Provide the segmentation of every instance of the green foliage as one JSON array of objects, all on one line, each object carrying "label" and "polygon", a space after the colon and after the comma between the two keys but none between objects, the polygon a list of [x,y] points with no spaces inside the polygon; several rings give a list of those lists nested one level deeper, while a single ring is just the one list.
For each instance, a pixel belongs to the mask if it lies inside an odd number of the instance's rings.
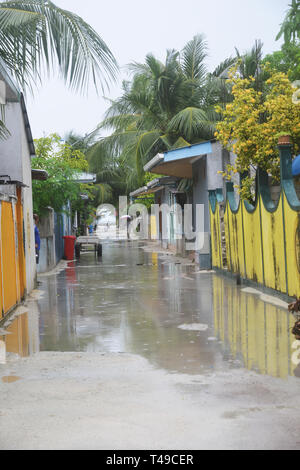
[{"label": "green foliage", "polygon": [[[56,6],[49,0],[12,0],[0,3],[0,60],[7,70],[16,80],[21,90],[33,89],[33,85],[40,83],[42,71],[58,71],[68,87],[74,90],[84,92],[88,91],[89,85],[92,81],[97,91],[100,83],[102,90],[107,87],[110,81],[115,79],[118,69],[116,61],[108,47],[98,34],[79,16]],[[4,114],[0,109],[0,139],[6,138],[9,134],[5,124]]]},{"label": "green foliage", "polygon": [[[99,130],[109,130],[111,134],[99,140],[89,155],[89,161],[94,169],[99,161],[101,166],[106,157],[112,158],[116,164],[116,169],[122,172],[127,193],[144,183],[144,165],[159,152],[162,152],[213,138],[215,127],[218,116],[214,108],[215,104],[228,99],[227,87],[223,80],[216,74],[208,74],[206,68],[207,46],[202,36],[198,35],[188,42],[181,52],[173,50],[168,50],[164,64],[151,54],[146,55],[145,63],[132,63],[128,67],[132,75],[132,80],[123,82],[123,93],[118,99],[111,101],[111,105],[99,126]],[[220,68],[220,74],[224,70]]]},{"label": "green foliage", "polygon": [[277,40],[283,37],[286,44],[295,41],[296,39],[300,39],[300,0],[292,0],[292,3],[281,26],[281,28],[277,36]]},{"label": "green foliage", "polygon": [[91,79],[97,89],[97,82],[103,83],[115,76],[117,69],[116,62],[110,50],[98,34],[79,16],[56,6],[49,0],[13,0],[0,3],[0,57],[21,85],[30,85],[32,81],[39,78],[43,63],[48,70],[54,66],[58,66],[61,75],[69,87],[78,90],[86,90]]},{"label": "green foliage", "polygon": [[231,79],[233,86],[232,92],[234,97],[233,102],[227,105],[225,110],[219,109],[223,119],[217,125],[216,138],[222,142],[223,146],[237,155],[234,165],[228,165],[226,171],[222,173],[225,178],[230,180],[236,172],[244,175],[241,192],[242,197],[251,200],[253,196],[252,191],[253,179],[250,173],[250,167],[254,172],[258,168],[266,171],[275,181],[279,179],[280,173],[280,164],[278,146],[278,138],[283,135],[289,135],[293,144],[293,153],[298,154],[300,146],[300,106],[293,103],[294,89],[286,74],[276,71],[268,70],[269,77],[264,84],[263,92],[255,90],[255,78],[242,79],[235,68],[232,72]]},{"label": "green foliage", "polygon": [[89,194],[92,190],[92,185],[83,185],[76,182],[79,174],[88,170],[88,164],[83,153],[79,150],[73,150],[70,145],[62,141],[58,135],[53,134],[47,137],[41,138],[35,141],[36,151],[37,156],[32,159],[32,168],[46,170],[49,176],[46,181],[33,181],[33,196],[34,212],[42,215],[47,207],[51,207],[57,212],[61,212],[68,199],[72,203],[80,200],[80,193],[83,192]]},{"label": "green foliage", "polygon": [[288,74],[290,80],[295,81],[300,79],[300,41],[298,40],[292,43],[283,44],[281,50],[273,52],[273,53],[266,56],[263,61],[264,64],[269,64],[273,69],[283,73]]}]

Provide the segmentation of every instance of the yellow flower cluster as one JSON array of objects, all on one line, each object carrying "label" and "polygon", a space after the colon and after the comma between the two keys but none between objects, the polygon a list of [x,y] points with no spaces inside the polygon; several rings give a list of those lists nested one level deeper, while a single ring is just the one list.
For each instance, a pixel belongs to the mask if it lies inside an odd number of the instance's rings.
[{"label": "yellow flower cluster", "polygon": [[234,152],[237,156],[235,167],[229,167],[224,175],[227,179],[230,173],[247,171],[251,167],[259,167],[267,171],[275,177],[279,175],[278,134],[283,132],[290,135],[295,144],[294,152],[299,152],[296,142],[300,140],[300,106],[293,103],[292,97],[295,91],[285,73],[272,72],[270,78],[266,81],[267,92],[264,96],[253,88],[253,78],[247,79],[241,79],[234,69],[230,77],[233,86],[232,91],[234,99],[232,103],[228,104],[225,110],[218,106],[216,111],[222,114],[222,120],[217,125],[215,136],[228,150]]}]

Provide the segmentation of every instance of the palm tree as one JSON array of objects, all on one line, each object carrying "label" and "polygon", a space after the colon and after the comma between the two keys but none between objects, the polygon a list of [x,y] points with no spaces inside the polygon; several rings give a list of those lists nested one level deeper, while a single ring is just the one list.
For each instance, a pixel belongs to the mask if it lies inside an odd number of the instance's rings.
[{"label": "palm tree", "polygon": [[109,48],[97,33],[81,18],[75,14],[57,7],[49,0],[12,0],[0,3],[0,58],[10,72],[14,75],[21,86],[30,86],[39,79],[44,66],[48,71],[57,66],[68,87],[77,91],[86,91],[91,79],[97,89],[99,83],[103,86],[108,84],[109,80],[116,76],[117,64]]},{"label": "palm tree", "polygon": [[254,87],[257,91],[262,91],[266,77],[262,69],[263,53],[263,44],[260,40],[256,40],[254,45],[251,50],[246,52],[242,56],[236,47],[236,54],[239,65],[238,69],[242,79],[246,79],[251,77],[255,78]]},{"label": "palm tree", "polygon": [[100,158],[93,160],[92,156],[94,149],[97,136],[97,130],[95,130],[84,136],[77,134],[72,131],[68,132],[64,139],[74,150],[80,150],[86,157],[89,162],[89,170],[93,173],[97,173],[97,179],[92,191],[93,197],[91,204],[95,207],[97,207],[104,202],[117,204],[119,194],[124,194],[126,190],[126,185],[124,182],[124,175],[128,169],[124,167],[121,167],[119,163],[109,155],[102,154]]},{"label": "palm tree", "polygon": [[300,0],[292,0],[292,4],[288,6],[291,6],[287,13],[283,23],[282,22],[281,28],[276,38],[277,41],[283,36],[286,44],[291,42],[295,42],[297,38],[300,39]]},{"label": "palm tree", "polygon": [[152,54],[148,54],[144,64],[134,63],[128,67],[133,76],[132,81],[123,81],[123,88],[121,97],[111,102],[104,119],[99,126],[99,130],[108,130],[113,131],[110,135],[99,140],[89,157],[91,163],[103,159],[105,155],[116,157],[121,167],[128,167],[132,170],[127,175],[127,191],[143,181],[143,165],[158,153],[213,138],[215,123],[218,118],[214,108],[219,99],[220,91],[218,76],[208,75],[205,63],[207,55],[207,45],[202,36],[198,35],[189,42],[180,53],[174,50],[169,50],[164,63],[155,58]]}]

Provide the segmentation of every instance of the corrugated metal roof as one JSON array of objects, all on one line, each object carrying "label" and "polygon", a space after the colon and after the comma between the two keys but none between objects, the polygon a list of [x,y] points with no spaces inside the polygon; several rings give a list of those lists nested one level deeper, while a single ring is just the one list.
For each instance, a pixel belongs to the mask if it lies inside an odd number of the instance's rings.
[{"label": "corrugated metal roof", "polygon": [[164,154],[164,161],[165,163],[183,159],[195,157],[212,153],[212,143],[213,142],[209,141],[198,144],[169,151]]}]

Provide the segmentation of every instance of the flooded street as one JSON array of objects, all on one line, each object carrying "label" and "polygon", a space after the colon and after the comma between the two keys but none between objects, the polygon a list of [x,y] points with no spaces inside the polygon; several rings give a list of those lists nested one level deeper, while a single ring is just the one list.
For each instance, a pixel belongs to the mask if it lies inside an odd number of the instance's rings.
[{"label": "flooded street", "polygon": [[152,364],[169,372],[193,374],[236,368],[246,368],[264,374],[284,378],[290,375],[297,375],[297,367],[292,362],[294,337],[289,333],[295,321],[293,315],[288,315],[282,301],[269,298],[268,302],[263,301],[253,289],[238,287],[235,282],[220,275],[199,272],[197,267],[185,260],[162,254],[146,252],[133,243],[114,243],[105,245],[103,261],[99,262],[92,253],[82,255],[80,261],[68,263],[67,268],[57,275],[42,278],[40,288],[45,294],[39,302],[40,318],[40,351],[127,353],[138,354],[149,360]]},{"label": "flooded street", "polygon": [[57,272],[39,277],[39,293],[28,303],[28,312],[21,312],[0,337],[6,346],[6,363],[0,364],[0,425],[1,429],[0,448],[165,449],[297,448],[299,444],[299,345],[290,331],[296,320],[287,310],[285,302],[245,286],[237,286],[233,279],[211,272],[199,272],[198,267],[187,260],[162,252],[155,252],[134,242],[106,242],[103,247],[103,259],[99,260],[91,253],[84,253],[78,261],[70,262]]}]

